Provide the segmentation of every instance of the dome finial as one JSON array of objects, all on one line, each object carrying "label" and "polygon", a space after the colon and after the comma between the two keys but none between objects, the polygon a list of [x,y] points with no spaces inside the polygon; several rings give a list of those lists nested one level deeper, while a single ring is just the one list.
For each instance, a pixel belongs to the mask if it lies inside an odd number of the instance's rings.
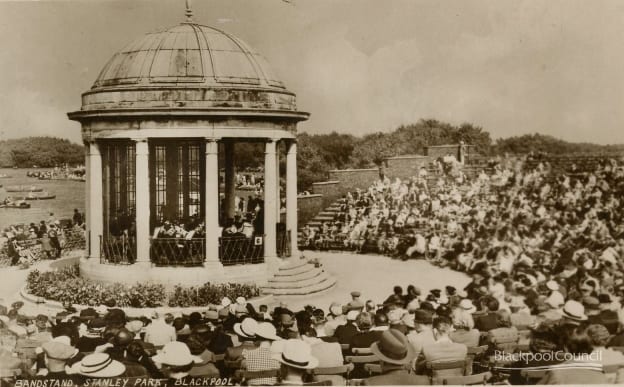
[{"label": "dome finial", "polygon": [[186,0],[186,7],[185,14],[187,23],[188,22],[192,22],[193,10],[192,12],[191,4],[191,0]]}]

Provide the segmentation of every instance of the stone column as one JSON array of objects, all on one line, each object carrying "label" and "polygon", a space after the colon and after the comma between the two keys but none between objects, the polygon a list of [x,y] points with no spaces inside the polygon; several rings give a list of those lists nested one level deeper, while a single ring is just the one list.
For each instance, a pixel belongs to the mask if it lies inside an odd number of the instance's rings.
[{"label": "stone column", "polygon": [[265,236],[264,241],[264,257],[267,262],[271,264],[271,260],[277,259],[276,248],[276,212],[275,208],[277,204],[276,201],[277,196],[276,189],[276,171],[275,167],[276,163],[276,140],[270,138],[265,145],[264,187],[264,232]]},{"label": "stone column", "polygon": [[211,271],[224,269],[219,259],[219,238],[221,234],[219,231],[219,178],[218,155],[218,143],[216,138],[206,138],[205,173],[205,200],[204,204],[205,222],[205,252],[206,256],[205,265]]},{"label": "stone column", "polygon": [[279,148],[280,144],[278,141],[276,144],[276,161],[275,165],[276,171],[276,210],[277,222],[281,222],[281,205],[280,184],[280,173],[279,164],[280,166],[279,160],[280,162],[279,155]]},{"label": "stone column", "polygon": [[90,249],[90,258],[100,259],[100,239],[103,235],[103,209],[102,158],[98,144],[94,141],[89,143],[89,211]]},{"label": "stone column", "polygon": [[91,177],[90,164],[90,146],[89,142],[84,141],[85,151],[85,185],[85,199],[84,216],[85,232],[86,248],[85,255],[88,259],[90,257],[90,253],[91,243],[90,236],[91,228],[90,221],[91,217],[90,212],[90,181]]},{"label": "stone column", "polygon": [[236,210],[235,205],[235,182],[236,170],[234,160],[235,144],[229,141],[224,143],[225,157],[225,177],[224,181],[225,185],[225,204],[224,208],[225,220],[232,218],[234,218]]},{"label": "stone column", "polygon": [[297,143],[293,140],[288,147],[286,158],[287,163],[286,178],[286,200],[287,204],[286,215],[286,229],[290,231],[290,241],[291,257],[299,258],[298,247],[298,225],[297,178]]},{"label": "stone column", "polygon": [[135,166],[135,179],[136,195],[135,199],[136,215],[136,262],[149,264],[150,260],[150,198],[149,171],[149,148],[147,139],[135,139],[135,153],[136,157]]}]

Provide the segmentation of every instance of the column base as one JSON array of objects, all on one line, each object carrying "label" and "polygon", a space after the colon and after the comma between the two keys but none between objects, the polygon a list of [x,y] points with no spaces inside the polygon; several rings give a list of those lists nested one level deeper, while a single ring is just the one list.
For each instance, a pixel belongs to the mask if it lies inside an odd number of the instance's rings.
[{"label": "column base", "polygon": [[273,257],[265,257],[264,259],[271,273],[274,273],[278,271],[280,266],[284,264],[284,261],[280,258],[276,256],[271,256]]},{"label": "column base", "polygon": [[203,266],[205,271],[209,272],[211,276],[215,275],[224,276],[225,274],[224,267],[220,261],[206,261]]}]

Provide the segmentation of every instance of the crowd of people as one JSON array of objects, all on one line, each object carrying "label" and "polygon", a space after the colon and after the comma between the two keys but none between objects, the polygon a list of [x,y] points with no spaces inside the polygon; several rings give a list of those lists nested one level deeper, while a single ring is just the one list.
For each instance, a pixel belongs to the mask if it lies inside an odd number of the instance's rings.
[{"label": "crowd of people", "polygon": [[[3,231],[3,235],[6,240],[1,249],[8,257],[10,261],[9,265],[19,265],[22,267],[28,267],[40,259],[56,259],[60,257],[65,246],[69,249],[84,246],[75,246],[71,245],[76,237],[84,233],[84,216],[78,209],[74,209],[72,220],[66,219],[62,221],[56,218],[54,213],[50,213],[47,220],[42,220],[37,224],[33,222],[27,225],[11,225]],[[84,241],[84,237],[78,239]]]},{"label": "crowd of people", "polygon": [[[293,311],[284,302],[270,309],[267,305],[253,305],[240,296],[234,302],[226,297],[220,303],[187,314],[147,309],[141,317],[131,317],[111,303],[78,311],[70,305],[56,315],[27,316],[20,312],[24,303],[16,302],[9,307],[0,306],[0,370],[5,382],[14,382],[18,379],[69,380],[77,384],[94,384],[93,379],[118,377],[162,379],[176,385],[190,385],[220,378],[228,383],[254,385],[304,385],[311,382],[329,385],[421,385],[446,383],[454,377],[477,377],[489,382],[507,381],[513,384],[592,384],[624,381],[618,367],[624,367],[624,354],[611,348],[624,344],[619,296],[601,293],[595,297],[593,292],[578,301],[563,294],[566,282],[552,279],[537,287],[539,307],[534,311],[522,297],[513,296],[509,303],[499,303],[493,287],[483,289],[477,278],[463,290],[448,286],[425,293],[412,284],[405,290],[398,285],[384,301],[363,298],[360,291],[351,292],[351,299],[333,302],[325,310],[311,305]],[[547,366],[537,380],[526,377],[520,370]],[[452,368],[438,369],[432,364],[455,364]],[[518,351],[534,356],[520,357]]]}]

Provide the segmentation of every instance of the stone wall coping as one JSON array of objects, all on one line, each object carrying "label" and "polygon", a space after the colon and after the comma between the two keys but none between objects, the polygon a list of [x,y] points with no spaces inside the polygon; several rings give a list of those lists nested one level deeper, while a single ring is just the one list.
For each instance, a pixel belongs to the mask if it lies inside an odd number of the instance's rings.
[{"label": "stone wall coping", "polygon": [[307,195],[298,195],[297,199],[314,198],[321,197],[324,195],[322,194],[309,194]]},{"label": "stone wall coping", "polygon": [[356,172],[373,171],[377,171],[380,169],[376,168],[366,168],[362,169],[351,169],[335,170],[331,170],[328,172],[333,173],[343,173]]},{"label": "stone wall coping", "polygon": [[315,185],[331,185],[338,184],[341,182],[338,180],[333,180],[331,181],[315,182],[311,184]]},{"label": "stone wall coping", "polygon": [[398,155],[400,156],[395,156],[386,158],[383,160],[407,159],[426,158],[430,158],[430,156],[420,155]]}]

